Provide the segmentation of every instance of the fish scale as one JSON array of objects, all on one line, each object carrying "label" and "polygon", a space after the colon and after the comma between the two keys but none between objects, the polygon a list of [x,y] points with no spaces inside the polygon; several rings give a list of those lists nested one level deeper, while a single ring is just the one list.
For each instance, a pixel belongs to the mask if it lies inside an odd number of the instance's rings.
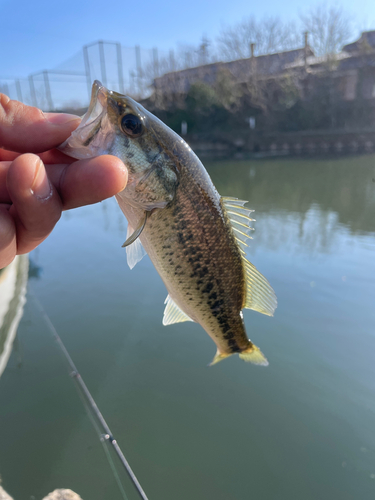
[{"label": "fish scale", "polygon": [[[215,342],[221,354],[229,355],[253,348],[253,343],[248,340],[241,313],[245,300],[245,280],[241,254],[231,230],[230,224],[221,204],[219,195],[210,180],[196,174],[199,164],[184,170],[181,175],[175,201],[161,211],[156,211],[150,217],[140,239],[167,288],[170,297],[187,316],[201,325]],[[137,217],[141,218],[142,212],[136,214],[119,203],[129,221],[136,227]]]}]

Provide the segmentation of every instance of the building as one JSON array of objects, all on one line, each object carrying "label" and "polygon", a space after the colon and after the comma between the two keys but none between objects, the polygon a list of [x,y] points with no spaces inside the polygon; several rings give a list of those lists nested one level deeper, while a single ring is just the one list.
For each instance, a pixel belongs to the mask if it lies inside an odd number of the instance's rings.
[{"label": "building", "polygon": [[[190,142],[199,154],[240,154],[247,152],[266,154],[328,154],[366,152],[375,152],[375,31],[363,32],[357,41],[347,45],[337,54],[321,57],[315,56],[305,37],[305,48],[226,62],[220,62],[168,73],[154,80],[155,93],[148,104],[170,126],[177,131],[182,119],[189,123]],[[216,105],[204,108],[205,93],[197,94],[202,100],[197,102],[195,95],[187,104],[187,94],[194,83],[201,82],[216,87],[214,92],[223,92],[218,77],[223,72],[230,76],[231,84],[228,88],[238,90],[236,104],[220,108]],[[231,126],[222,128],[223,121]]]},{"label": "building", "polygon": [[199,81],[214,86],[220,72],[225,71],[230,73],[235,81],[240,84],[248,82],[252,77],[271,80],[289,74],[297,74],[302,81],[307,79],[307,83],[301,83],[301,89],[307,89],[303,93],[303,98],[308,98],[309,90],[314,79],[310,75],[321,76],[330,75],[335,81],[335,92],[343,101],[352,101],[358,99],[375,99],[375,31],[363,32],[359,39],[351,44],[345,45],[340,53],[333,56],[316,57],[308,44],[307,35],[305,47],[299,49],[277,53],[258,56],[227,62],[217,62],[167,73],[155,79],[153,84],[156,92],[178,94],[186,94],[191,85]]},{"label": "building", "polygon": [[[305,68],[307,74],[306,78],[310,75],[323,76],[328,77],[335,81],[334,87],[336,96],[344,101],[353,101],[359,99],[370,100],[375,99],[375,31],[362,32],[361,37],[356,41],[343,47],[341,52],[332,56],[319,57],[311,56],[307,58]],[[301,61],[295,61],[285,67],[286,71],[295,70],[302,67]]]},{"label": "building", "polygon": [[154,87],[156,92],[160,92],[187,93],[191,85],[199,81],[211,85],[215,83],[220,72],[225,71],[229,72],[238,83],[242,83],[246,82],[254,75],[266,77],[273,77],[284,74],[286,69],[295,63],[297,68],[300,64],[303,66],[307,58],[314,56],[314,54],[309,46],[302,48],[283,52],[252,57],[228,62],[217,62],[200,66],[167,73],[160,77],[154,79]]}]

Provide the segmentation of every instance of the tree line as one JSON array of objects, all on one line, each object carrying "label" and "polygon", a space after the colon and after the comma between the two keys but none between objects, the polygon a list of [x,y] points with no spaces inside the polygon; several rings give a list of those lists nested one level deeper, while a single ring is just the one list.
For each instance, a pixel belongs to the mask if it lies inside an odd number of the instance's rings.
[{"label": "tree line", "polygon": [[252,43],[255,56],[301,48],[304,44],[303,33],[309,32],[309,45],[317,56],[331,55],[339,52],[344,44],[348,43],[356,34],[356,27],[352,13],[335,4],[321,3],[301,11],[296,21],[286,21],[276,16],[265,16],[259,19],[254,16],[247,17],[232,25],[223,26],[216,38],[211,40],[203,35],[199,44],[180,44],[176,50],[170,50],[168,55],[150,63],[144,70],[145,74],[154,77],[155,73],[159,76],[166,73],[219,61],[227,61],[250,57]]},{"label": "tree line", "polygon": [[[318,4],[301,13],[298,22],[286,22],[276,17],[266,17],[259,20],[251,16],[232,26],[223,27],[215,43],[203,38],[200,47],[182,47],[178,54],[172,53],[163,63],[161,74],[172,68],[198,67],[195,71],[202,72],[201,76],[184,91],[179,86],[178,74],[171,73],[171,77],[159,92],[155,91],[145,105],[177,132],[181,134],[181,123],[186,121],[188,134],[199,134],[200,138],[235,141],[242,135],[247,135],[252,122],[259,133],[348,128],[370,127],[375,118],[375,110],[362,97],[348,102],[341,98],[340,80],[334,77],[337,64],[335,56],[345,44],[353,40],[355,28],[351,14],[338,5]],[[251,72],[246,82],[238,82],[227,68],[219,64],[214,83],[205,83],[205,63],[234,60],[249,57],[252,50],[258,55],[301,48],[303,32],[309,32],[308,45],[317,56],[323,56],[320,72],[316,74],[304,71],[303,67],[298,70],[288,70],[281,75],[264,77],[256,72]]]}]

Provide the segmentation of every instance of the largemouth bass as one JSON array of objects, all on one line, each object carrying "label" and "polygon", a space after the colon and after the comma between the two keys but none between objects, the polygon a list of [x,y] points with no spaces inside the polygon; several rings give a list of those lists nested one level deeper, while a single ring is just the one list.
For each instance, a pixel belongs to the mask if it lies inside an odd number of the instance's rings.
[{"label": "largemouth bass", "polygon": [[266,279],[247,259],[245,250],[251,229],[251,210],[244,208],[245,201],[220,197],[203,165],[185,141],[157,118],[129,97],[107,90],[100,82],[94,81],[90,105],[80,125],[60,148],[64,153],[79,159],[111,154],[119,157],[128,168],[129,180],[127,187],[115,197],[128,222],[128,238],[125,243],[128,263],[131,269],[147,252],[168,290],[163,320],[164,325],[193,320],[200,324],[217,345],[217,352],[211,365],[235,353],[245,360],[261,365],[269,364],[261,351],[249,340],[245,330],[242,309],[247,308],[272,316],[278,303],[274,291]]}]

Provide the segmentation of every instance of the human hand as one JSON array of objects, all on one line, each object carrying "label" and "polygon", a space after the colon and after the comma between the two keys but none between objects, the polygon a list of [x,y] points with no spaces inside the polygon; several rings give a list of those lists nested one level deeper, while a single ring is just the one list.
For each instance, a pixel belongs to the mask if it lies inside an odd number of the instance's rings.
[{"label": "human hand", "polygon": [[17,254],[23,254],[31,251],[48,236],[59,219],[63,210],[69,209],[98,202],[114,195],[123,189],[127,182],[127,170],[121,160],[113,156],[101,156],[96,158],[78,161],[65,155],[54,148],[61,144],[80,123],[80,118],[71,115],[55,113],[43,114],[40,110],[9,99],[5,94],[0,94],[0,269],[9,264]]}]

